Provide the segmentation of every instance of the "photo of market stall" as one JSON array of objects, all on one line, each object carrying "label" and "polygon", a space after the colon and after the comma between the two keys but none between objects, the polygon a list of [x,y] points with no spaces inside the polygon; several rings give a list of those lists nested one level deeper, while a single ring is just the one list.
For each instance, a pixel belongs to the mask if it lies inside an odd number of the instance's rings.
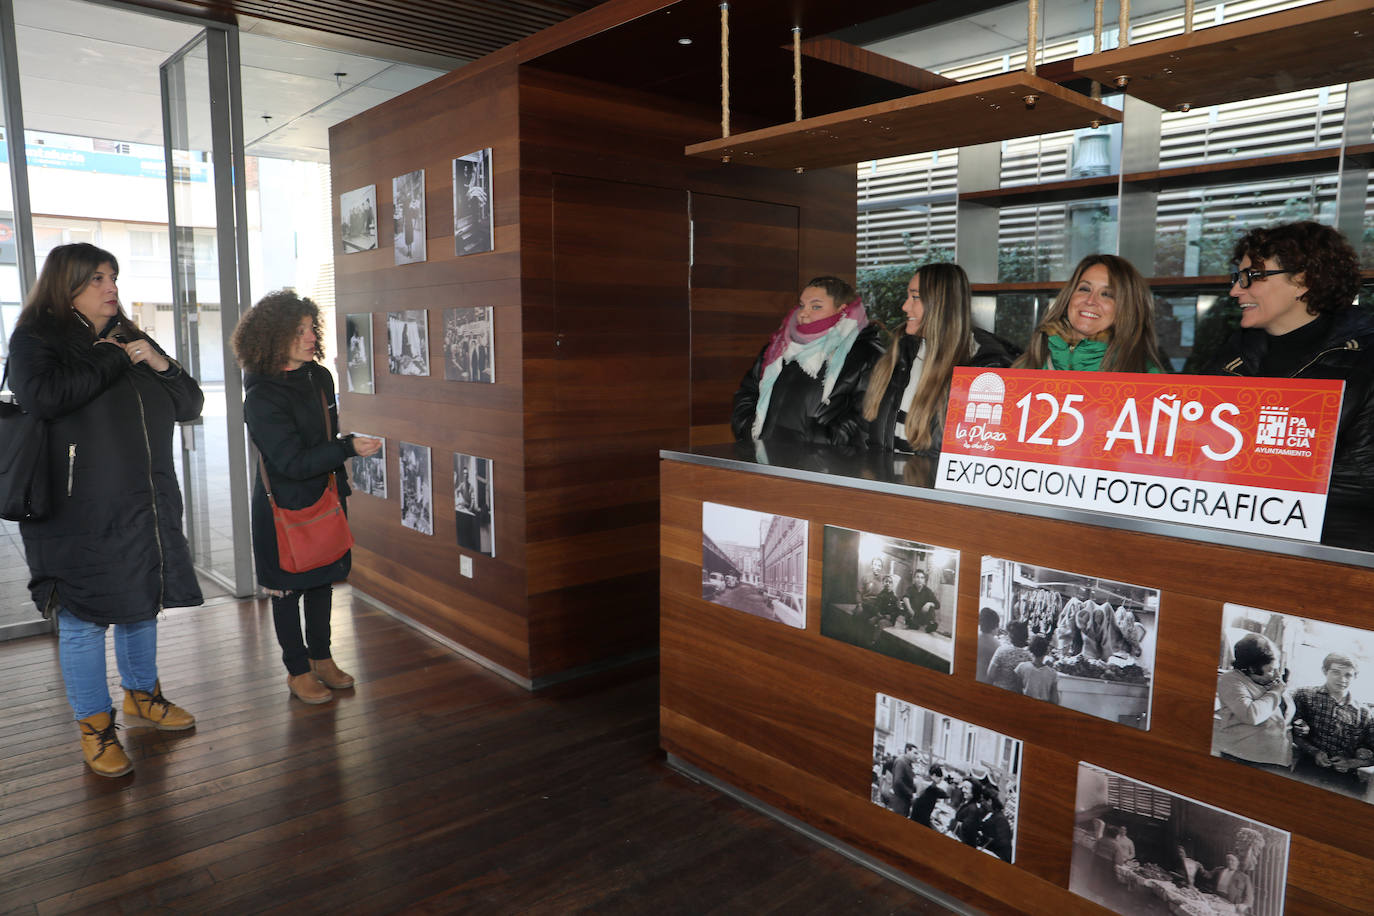
[{"label": "photo of market stall", "polygon": [[1155,646],[1160,599],[1158,589],[992,557],[983,556],[980,581],[977,680],[1038,699],[1143,730],[1149,730]]},{"label": "photo of market stall", "polygon": [[1078,772],[1070,890],[1126,916],[1278,916],[1283,912],[1290,839],[1289,833],[1081,761]]}]

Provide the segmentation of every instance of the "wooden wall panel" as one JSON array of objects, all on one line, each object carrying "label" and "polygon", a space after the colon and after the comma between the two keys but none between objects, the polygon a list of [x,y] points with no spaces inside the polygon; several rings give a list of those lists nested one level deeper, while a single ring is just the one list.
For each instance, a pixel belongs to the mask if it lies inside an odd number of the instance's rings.
[{"label": "wooden wall panel", "polygon": [[[382,501],[361,494],[353,501],[359,541],[353,584],[532,682],[651,649],[657,642],[658,450],[690,445],[695,412],[720,435],[734,386],[806,277],[827,271],[853,275],[855,185],[851,169],[790,175],[686,159],[684,145],[712,133],[715,113],[686,110],[654,96],[517,66],[513,54],[497,54],[339,125],[330,133],[335,192],[376,184],[380,249],[336,257],[336,297],[340,314],[372,314],[377,394],[341,396],[346,426],[387,437],[391,498]],[[475,578],[461,578],[449,479],[455,450],[494,459],[497,557],[473,556]],[[493,147],[496,252],[459,258],[452,253],[451,158],[485,146]],[[441,311],[459,305],[494,306],[497,385],[443,382],[441,375]],[[391,178],[417,168],[426,169],[427,262],[396,266],[391,245]],[[430,445],[434,482],[435,534],[426,538],[399,525],[398,442]],[[386,371],[385,312],[429,308],[431,378],[390,376]],[[701,328],[694,328],[688,239],[692,195],[701,196],[716,247],[712,260],[738,268],[714,280],[715,300],[703,304]]]},{"label": "wooden wall panel", "polygon": [[[1102,908],[1068,891],[1077,762],[1081,759],[1292,832],[1287,913],[1358,913],[1374,896],[1374,823],[1368,804],[1209,755],[1222,603],[1235,602],[1369,629],[1367,602],[1349,598],[1374,591],[1374,570],[825,485],[666,461],[662,463],[661,544],[661,689],[663,747],[903,870],[994,913],[1100,913]],[[1151,728],[1145,733],[978,683],[974,675],[980,559],[985,554],[1161,589]],[[1019,738],[1024,742],[1016,863],[1010,866],[896,817],[869,802],[874,696],[877,691]],[[953,674],[944,675],[819,635],[823,526],[827,523],[958,549],[961,555],[956,651]],[[702,500],[805,518],[809,521],[808,627],[796,630],[706,602],[700,598]]]},{"label": "wooden wall panel", "polygon": [[[681,151],[690,136],[699,136],[713,116],[669,106],[651,96],[525,67],[520,74],[521,205],[528,567],[533,669],[551,673],[654,646],[657,640],[657,602],[658,450],[690,445],[696,385],[705,384],[723,424],[737,380],[797,292],[803,218],[817,224],[835,221],[833,215],[805,217],[809,207],[849,214],[850,232],[837,242],[852,274],[854,181],[820,173],[779,181],[765,170],[732,169],[686,160]],[[734,252],[735,262],[751,265],[787,296],[764,309],[773,313],[735,361],[715,359],[722,345],[739,350],[732,321],[757,311],[757,279],[738,272],[741,294],[718,301],[711,314],[722,323],[700,325],[689,264],[688,230],[702,194],[720,201],[712,230],[720,236],[729,217],[749,221],[734,240],[753,239],[757,247]],[[784,238],[771,237],[781,220]]]},{"label": "wooden wall panel", "polygon": [[[331,131],[332,180],[336,194],[367,184],[377,185],[379,249],[335,256],[337,314],[372,314],[375,395],[341,393],[341,415],[344,426],[387,437],[389,495],[385,501],[360,493],[349,504],[358,544],[351,581],[360,590],[523,677],[530,677],[525,587],[523,387],[520,299],[518,94],[515,66],[486,68],[463,81],[440,80],[341,124]],[[493,460],[495,558],[472,553],[474,577],[460,577],[452,487],[452,455],[457,451]],[[458,258],[453,247],[452,159],[485,147],[493,148],[494,252]],[[452,382],[443,379],[442,325],[444,308],[491,305],[494,316],[495,385]],[[427,260],[418,264],[394,265],[391,178],[417,168],[425,169]],[[429,537],[400,525],[399,443],[404,441],[431,447],[434,533]],[[387,371],[386,312],[408,309],[427,309],[431,377],[395,377]]]},{"label": "wooden wall panel", "polygon": [[693,244],[692,287],[692,366],[691,447],[731,441],[730,410],[732,396],[766,340],[797,300],[800,253],[800,207],[700,193],[692,196]]}]

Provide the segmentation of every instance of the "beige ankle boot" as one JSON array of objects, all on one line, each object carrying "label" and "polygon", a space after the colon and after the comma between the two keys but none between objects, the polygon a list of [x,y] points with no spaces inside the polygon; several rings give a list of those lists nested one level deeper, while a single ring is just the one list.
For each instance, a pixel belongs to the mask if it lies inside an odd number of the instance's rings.
[{"label": "beige ankle boot", "polygon": [[298,699],[305,703],[313,705],[327,703],[333,699],[333,694],[320,680],[313,672],[307,672],[300,675],[289,675],[287,680],[290,692]]},{"label": "beige ankle boot", "polygon": [[312,672],[328,687],[334,689],[345,689],[353,687],[356,680],[350,675],[340,669],[332,658],[327,659],[311,660]]},{"label": "beige ankle boot", "polygon": [[125,753],[117,737],[112,708],[107,712],[97,714],[78,721],[81,734],[81,744],[86,763],[95,774],[107,777],[119,777],[132,771],[133,765]]}]

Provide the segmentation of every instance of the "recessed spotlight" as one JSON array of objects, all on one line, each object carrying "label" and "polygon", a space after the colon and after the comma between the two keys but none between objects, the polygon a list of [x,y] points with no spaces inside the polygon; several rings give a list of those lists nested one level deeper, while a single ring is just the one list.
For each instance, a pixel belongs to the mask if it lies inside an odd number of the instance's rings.
[{"label": "recessed spotlight", "polygon": [[686,46],[691,45],[694,41],[688,37],[682,37],[677,40],[679,45]]}]

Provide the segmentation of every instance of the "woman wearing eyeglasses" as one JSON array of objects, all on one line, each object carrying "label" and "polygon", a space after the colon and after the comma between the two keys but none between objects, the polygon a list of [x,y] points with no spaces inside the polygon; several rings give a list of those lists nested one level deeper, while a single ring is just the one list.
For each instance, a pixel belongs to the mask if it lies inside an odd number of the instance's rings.
[{"label": "woman wearing eyeglasses", "polygon": [[1263,377],[1342,379],[1346,385],[1340,416],[1322,541],[1338,546],[1374,549],[1374,527],[1367,522],[1374,509],[1374,319],[1352,305],[1359,291],[1360,271],[1356,253],[1339,231],[1316,222],[1303,221],[1252,230],[1237,242],[1232,255],[1237,265],[1230,292],[1241,308],[1240,328],[1206,366],[1207,373]]},{"label": "woman wearing eyeglasses", "polygon": [[1097,254],[1086,257],[1078,264],[1069,283],[1061,289],[1023,355],[1015,363],[1013,368],[1163,373],[1154,326],[1154,298],[1146,282],[1130,262],[1115,255]]}]

